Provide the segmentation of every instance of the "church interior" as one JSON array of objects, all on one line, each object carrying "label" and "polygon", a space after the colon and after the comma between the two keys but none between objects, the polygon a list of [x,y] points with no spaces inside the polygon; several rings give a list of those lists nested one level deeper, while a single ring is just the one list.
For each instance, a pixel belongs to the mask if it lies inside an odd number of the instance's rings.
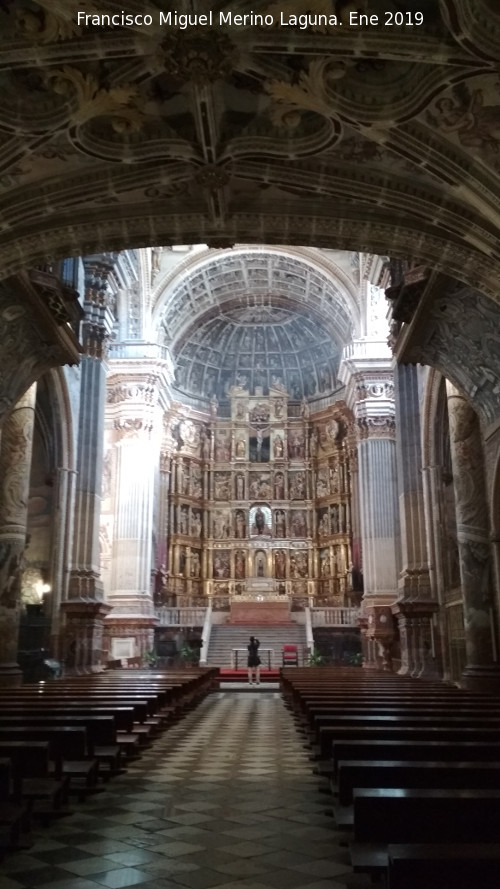
[{"label": "church interior", "polygon": [[[174,10],[171,3],[147,0],[152,25],[78,25],[77,10],[98,16],[96,0],[0,0],[0,711],[0,784],[14,696],[34,684],[99,683],[180,683],[175,725],[79,809],[71,852],[60,847],[60,820],[29,863],[30,851],[7,856],[6,889],[94,889],[98,886],[276,887],[358,889],[373,871],[353,873],[340,839],[341,825],[326,815],[302,741],[318,742],[305,716],[313,678],[333,696],[344,687],[384,695],[451,695],[451,702],[487,701],[493,712],[500,692],[500,251],[500,9],[496,0],[290,0],[285,9],[308,18],[307,27],[279,26],[279,4],[256,0],[252,8],[277,24],[175,28],[160,24],[159,13]],[[247,638],[254,632],[261,639],[261,689],[234,688],[247,677]],[[229,771],[246,805],[231,805],[224,771],[224,719],[242,765]],[[173,854],[147,842],[136,813],[150,810],[151,827]],[[247,12],[246,3],[213,1],[213,15]],[[316,853],[293,864],[294,842],[308,838]],[[213,810],[233,813],[221,828],[202,791],[214,788]],[[179,13],[204,14],[201,0],[179,0]],[[192,867],[166,870],[178,844],[184,865],[193,851]],[[88,854],[95,856],[94,870],[63,868]],[[415,883],[398,881],[396,867],[387,889],[413,889]],[[337,846],[333,859],[324,851],[333,823]],[[126,11],[143,17],[145,4],[130,0]],[[223,852],[208,863],[203,857],[214,842]],[[122,4],[107,0],[105,12],[121,16]],[[268,783],[271,798],[259,810],[258,797]],[[351,14],[378,21],[350,27]],[[205,743],[213,746],[211,766],[200,755]],[[230,846],[241,844],[238,874]],[[283,761],[297,786],[286,785]]]}]

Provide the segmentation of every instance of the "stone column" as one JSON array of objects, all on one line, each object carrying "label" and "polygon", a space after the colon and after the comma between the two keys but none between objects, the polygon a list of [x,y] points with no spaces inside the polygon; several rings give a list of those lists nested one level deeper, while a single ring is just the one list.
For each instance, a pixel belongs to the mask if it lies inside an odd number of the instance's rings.
[{"label": "stone column", "polygon": [[[142,655],[153,646],[155,618],[151,578],[153,551],[155,483],[168,477],[159,472],[163,431],[164,397],[171,374],[170,364],[158,357],[149,360],[130,358],[116,359],[111,362],[109,385],[108,419],[114,425],[116,453],[115,514],[112,547],[111,574],[111,591],[107,602],[113,608],[106,620],[106,633],[109,638],[133,639],[134,655]],[[167,522],[167,498],[160,508],[162,536]],[[175,565],[169,567],[170,577],[177,570]],[[166,536],[161,540],[165,548]]]},{"label": "stone column", "polygon": [[115,526],[113,535],[111,581],[111,593],[108,600],[113,609],[106,622],[107,632],[110,636],[135,637],[135,655],[142,654],[152,647],[155,621],[151,587],[154,476],[159,457],[152,434],[152,424],[145,418],[120,418],[115,425],[120,437],[116,445],[117,451]]},{"label": "stone column", "polygon": [[487,502],[484,475],[484,462],[482,442],[478,417],[463,394],[447,380],[447,391],[451,453],[455,498],[461,585],[463,597],[467,662],[462,681],[465,688],[478,691],[498,690],[500,686],[500,671],[497,661],[497,648],[493,610],[490,539]]},{"label": "stone column", "polygon": [[17,651],[21,602],[21,580],[27,529],[27,517],[36,395],[36,384],[33,384],[13,408],[3,424],[0,453],[0,686],[15,686],[21,684],[22,674],[17,662]]},{"label": "stone column", "polygon": [[71,551],[74,511],[74,493],[76,478],[76,471],[60,466],[57,471],[57,480],[56,493],[57,503],[54,527],[54,537],[52,549],[52,558],[50,575],[52,579],[51,614],[51,655],[57,658],[62,657],[61,648],[61,603],[68,598],[68,583],[69,579],[68,560]]},{"label": "stone column", "polygon": [[[386,344],[378,341],[356,340],[344,349],[338,377],[346,386],[346,400],[355,417],[355,431],[349,441],[351,472],[355,464],[352,453],[357,433],[358,497],[359,522],[363,568],[363,598],[361,604],[361,626],[365,667],[392,669],[393,620],[391,607],[398,595],[397,581],[399,569],[399,528],[395,439],[396,435],[393,370],[391,353]],[[357,510],[354,506],[352,511],[353,533],[353,559],[355,559]]]},{"label": "stone column", "polygon": [[413,365],[397,365],[395,369],[395,395],[398,423],[396,443],[402,566],[398,584],[399,594],[392,610],[398,621],[401,646],[401,675],[436,677],[441,673],[433,656],[434,650],[431,622],[438,607],[437,600],[432,600],[428,564],[422,469],[420,414],[417,367]]},{"label": "stone column", "polygon": [[171,455],[168,449],[163,447],[160,454],[159,478],[158,519],[157,531],[158,547],[158,555],[159,565],[155,566],[158,568],[163,564],[167,566],[168,558],[167,543],[169,536],[169,500],[171,476]]},{"label": "stone column", "polygon": [[366,661],[365,666],[391,668],[390,647],[393,641],[393,630],[391,606],[397,596],[398,554],[398,511],[396,478],[395,424],[393,415],[360,420],[359,462],[359,487],[361,530],[364,572],[364,594],[362,604],[362,613],[367,619],[367,639],[376,642],[376,646],[369,647],[371,652],[377,652],[376,661]]},{"label": "stone column", "polygon": [[68,669],[80,672],[90,671],[100,666],[102,646],[102,622],[109,609],[103,602],[103,587],[100,575],[99,534],[103,464],[103,449],[107,364],[107,342],[113,325],[113,317],[108,305],[108,278],[113,268],[114,258],[109,253],[84,259],[85,273],[85,316],[82,326],[82,338],[84,354],[81,360],[80,405],[78,432],[77,477],[75,499],[72,565],[69,579],[68,598],[61,606],[65,619],[63,654]]}]

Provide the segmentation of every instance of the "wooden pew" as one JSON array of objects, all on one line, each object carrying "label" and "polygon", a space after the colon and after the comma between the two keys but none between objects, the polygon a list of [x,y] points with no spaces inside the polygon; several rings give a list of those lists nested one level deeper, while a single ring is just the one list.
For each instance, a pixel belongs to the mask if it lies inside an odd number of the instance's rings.
[{"label": "wooden pew", "polygon": [[429,741],[425,740],[393,740],[375,741],[366,739],[354,741],[350,740],[334,740],[332,753],[334,777],[338,774],[338,765],[341,760],[365,760],[372,756],[378,760],[407,760],[420,761],[424,760],[437,761],[479,761],[483,762],[500,761],[500,741],[454,740]]},{"label": "wooden pew", "polygon": [[440,842],[459,843],[469,842],[486,843],[496,843],[500,834],[500,790],[445,790],[394,788],[388,789],[354,788],[354,824],[353,841],[350,848],[352,865],[355,872],[362,872],[379,875],[388,868],[388,844],[409,842],[431,843],[438,837]]},{"label": "wooden pew", "polygon": [[[13,842],[18,843],[22,831],[29,831],[31,815],[47,818],[57,811],[65,798],[68,783],[66,779],[56,780],[50,773],[49,743],[45,741],[6,741],[0,739],[0,757],[7,757],[11,764],[10,787],[9,794],[15,804],[21,806],[23,813],[14,826]],[[43,801],[45,808],[40,809],[39,802]]]},{"label": "wooden pew", "polygon": [[54,776],[60,781],[65,775],[69,780],[69,792],[75,791],[81,797],[95,788],[98,782],[98,761],[88,756],[88,747],[87,732],[85,727],[67,726],[53,726],[40,724],[36,726],[12,727],[0,727],[0,741],[49,741],[50,757],[53,764]]},{"label": "wooden pew", "polygon": [[500,885],[500,844],[476,843],[450,844],[433,843],[429,844],[410,844],[390,844],[387,849],[388,861],[387,880],[389,889],[465,889],[497,889]]},{"label": "wooden pew", "polygon": [[491,789],[500,790],[500,761],[482,762],[475,761],[465,762],[456,762],[429,760],[412,761],[396,760],[367,760],[341,760],[338,765],[336,788],[338,795],[338,804],[342,807],[351,807],[353,799],[353,789],[357,787],[372,788],[390,788],[394,787],[448,789]]},{"label": "wooden pew", "polygon": [[22,709],[18,711],[3,706],[0,721],[0,727],[14,727],[35,726],[41,724],[51,726],[83,726],[87,729],[88,755],[98,760],[99,766],[99,774],[108,777],[119,772],[121,764],[121,754],[120,747],[116,740],[117,734],[114,715],[100,715],[95,713],[83,714],[79,711],[76,715],[66,710],[59,711],[49,708],[37,708],[30,714],[29,710]]},{"label": "wooden pew", "polygon": [[440,723],[426,727],[415,725],[409,725],[405,727],[391,726],[390,727],[361,725],[360,727],[340,726],[335,729],[320,731],[320,758],[330,763],[332,754],[332,746],[335,741],[357,741],[366,740],[374,742],[381,741],[430,741],[434,740],[451,741],[500,741],[500,728],[479,725],[475,726],[460,725],[453,727]]}]

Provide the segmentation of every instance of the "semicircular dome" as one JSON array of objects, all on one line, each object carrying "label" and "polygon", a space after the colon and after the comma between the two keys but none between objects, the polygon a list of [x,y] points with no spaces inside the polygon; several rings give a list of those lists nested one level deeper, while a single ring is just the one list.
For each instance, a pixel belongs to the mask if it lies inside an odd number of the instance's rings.
[{"label": "semicircular dome", "polygon": [[341,349],[350,340],[357,325],[358,306],[340,270],[321,263],[318,256],[304,256],[281,249],[242,247],[222,252],[211,251],[175,276],[158,294],[156,312],[163,342],[169,347],[176,363],[175,387],[181,392],[199,397],[227,400],[231,387],[238,386],[254,394],[258,389],[265,395],[271,386],[284,386],[293,401],[331,393],[338,388],[337,375]]},{"label": "semicircular dome", "polygon": [[253,393],[261,389],[265,395],[272,386],[285,387],[293,401],[335,391],[340,352],[326,330],[315,320],[281,307],[263,306],[232,308],[207,321],[193,331],[178,353],[175,383],[181,391],[210,398],[215,396],[219,401],[227,399],[232,386],[239,386]]}]

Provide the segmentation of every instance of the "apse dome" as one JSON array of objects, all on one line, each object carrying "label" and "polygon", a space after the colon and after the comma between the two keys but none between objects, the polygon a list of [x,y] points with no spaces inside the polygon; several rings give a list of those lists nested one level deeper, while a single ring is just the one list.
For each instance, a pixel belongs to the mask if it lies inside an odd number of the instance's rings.
[{"label": "apse dome", "polygon": [[342,347],[351,340],[359,320],[359,310],[350,278],[333,261],[327,262],[322,254],[309,248],[256,248],[241,246],[226,251],[207,250],[204,255],[197,254],[169,279],[162,282],[155,299],[155,312],[161,340],[170,350],[176,369],[174,385],[180,394],[227,402],[232,386],[238,386],[252,393],[267,394],[270,387],[283,387],[294,401],[331,394],[338,388],[337,375]]},{"label": "apse dome", "polygon": [[270,306],[232,308],[207,321],[192,332],[177,354],[175,384],[178,389],[189,394],[226,400],[232,386],[239,386],[253,394],[260,389],[266,394],[271,386],[285,387],[292,401],[330,393],[337,389],[337,373],[340,356],[339,350],[325,329],[314,320],[287,309]]}]

